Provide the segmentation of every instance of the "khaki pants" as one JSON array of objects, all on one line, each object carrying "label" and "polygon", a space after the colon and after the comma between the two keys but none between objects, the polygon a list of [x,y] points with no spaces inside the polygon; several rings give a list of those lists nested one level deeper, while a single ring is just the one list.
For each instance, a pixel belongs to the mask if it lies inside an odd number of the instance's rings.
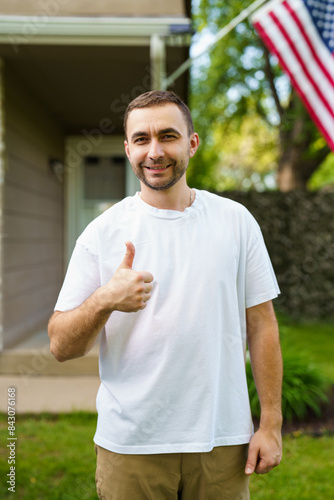
[{"label": "khaki pants", "polygon": [[127,455],[114,453],[95,445],[97,456],[96,483],[99,500],[242,500],[249,500],[248,477],[244,472],[247,457],[248,445],[218,447],[207,453],[183,453],[140,455]]}]

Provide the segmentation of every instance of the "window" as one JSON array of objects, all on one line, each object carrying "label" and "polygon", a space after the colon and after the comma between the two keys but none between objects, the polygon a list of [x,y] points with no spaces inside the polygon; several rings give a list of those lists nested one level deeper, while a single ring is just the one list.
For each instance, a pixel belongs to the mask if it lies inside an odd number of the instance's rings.
[{"label": "window", "polygon": [[121,200],[125,197],[126,176],[126,165],[125,156],[115,155],[113,156],[89,156],[84,159],[84,200],[92,202],[113,202]]}]

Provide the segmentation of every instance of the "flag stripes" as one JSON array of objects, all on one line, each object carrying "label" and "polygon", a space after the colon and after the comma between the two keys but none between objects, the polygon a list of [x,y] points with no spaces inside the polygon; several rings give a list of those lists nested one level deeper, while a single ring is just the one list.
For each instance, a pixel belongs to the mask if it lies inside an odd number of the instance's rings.
[{"label": "flag stripes", "polygon": [[[330,146],[334,151],[334,56],[323,40],[306,5],[304,0],[272,0],[254,14],[252,18],[253,25],[270,51],[276,55],[283,69],[289,76],[293,85],[300,96],[314,121]],[[326,4],[326,0],[322,0],[321,4]],[[334,11],[332,16],[334,21]]]}]

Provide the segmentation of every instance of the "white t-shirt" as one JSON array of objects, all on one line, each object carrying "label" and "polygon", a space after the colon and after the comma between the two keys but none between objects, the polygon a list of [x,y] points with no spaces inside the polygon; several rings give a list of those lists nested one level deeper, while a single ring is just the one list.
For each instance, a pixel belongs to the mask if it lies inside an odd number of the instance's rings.
[{"label": "white t-shirt", "polygon": [[216,446],[248,443],[253,431],[245,372],[246,346],[245,309],[277,297],[279,289],[258,224],[246,208],[238,203],[197,189],[194,204],[183,212],[157,209],[143,202],[138,194],[113,206],[92,222],[78,239],[55,310],[66,311],[78,306],[98,288],[110,280],[125,255],[125,241],[132,241],[136,250],[133,269],[137,271],[149,271],[154,277],[152,297],[144,310],[134,313],[113,312],[102,332],[100,352],[100,371],[101,383],[97,397],[98,422],[94,442],[100,446],[117,453],[138,454],[209,451]]}]

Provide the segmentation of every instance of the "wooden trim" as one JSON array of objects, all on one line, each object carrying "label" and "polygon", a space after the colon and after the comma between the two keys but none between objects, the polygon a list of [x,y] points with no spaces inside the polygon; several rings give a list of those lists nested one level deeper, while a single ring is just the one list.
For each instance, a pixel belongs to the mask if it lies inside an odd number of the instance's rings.
[{"label": "wooden trim", "polygon": [[150,18],[130,17],[115,18],[111,17],[63,17],[13,16],[0,15],[0,43],[10,44],[15,51],[19,51],[19,46],[27,44],[86,45],[149,45],[151,36],[155,34],[166,37],[183,33],[191,33],[190,19],[186,17],[154,17]]},{"label": "wooden trim", "polygon": [[3,349],[4,338],[3,337],[4,333],[3,322],[3,267],[4,269],[3,261],[3,233],[4,221],[3,210],[4,200],[3,200],[5,176],[5,131],[4,108],[4,63],[3,59],[0,59],[0,353]]}]

